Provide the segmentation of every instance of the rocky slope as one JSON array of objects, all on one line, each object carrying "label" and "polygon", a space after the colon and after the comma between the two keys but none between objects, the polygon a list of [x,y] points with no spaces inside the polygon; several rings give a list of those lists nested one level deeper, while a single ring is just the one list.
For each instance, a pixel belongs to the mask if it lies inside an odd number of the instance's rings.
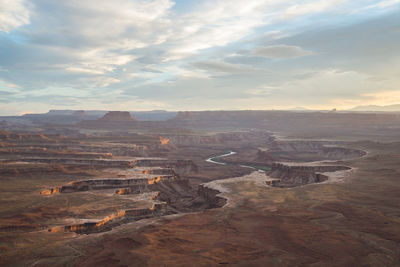
[{"label": "rocky slope", "polygon": [[340,147],[340,143],[321,141],[274,141],[269,146],[267,150],[262,151],[260,150],[257,155],[257,160],[274,161],[299,161],[306,162],[326,160],[342,160],[356,158],[366,155],[366,152],[360,150],[342,147]]},{"label": "rocky slope", "polygon": [[207,135],[173,135],[167,136],[171,143],[177,145],[199,145],[222,144],[238,144],[247,143],[251,141],[253,143],[259,142],[264,144],[274,140],[272,134],[268,132],[258,131],[244,131],[242,132],[226,132]]},{"label": "rocky slope", "polygon": [[322,182],[328,179],[328,177],[322,173],[328,172],[332,172],[346,170],[350,170],[351,168],[344,166],[337,166],[333,165],[327,166],[328,165],[312,166],[296,166],[286,165],[282,163],[275,163],[271,165],[272,169],[266,173],[269,177],[281,179],[280,180],[279,186],[287,187],[291,187],[303,185],[307,184],[316,183]]}]

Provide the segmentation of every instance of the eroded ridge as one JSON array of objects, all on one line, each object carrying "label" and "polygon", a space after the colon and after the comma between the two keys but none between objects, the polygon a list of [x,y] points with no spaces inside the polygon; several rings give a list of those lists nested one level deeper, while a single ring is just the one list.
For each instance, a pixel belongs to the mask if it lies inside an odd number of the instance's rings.
[{"label": "eroded ridge", "polygon": [[333,175],[329,174],[334,172],[336,176],[353,169],[347,166],[343,166],[339,160],[348,160],[364,156],[368,153],[361,150],[339,146],[344,144],[343,142],[321,141],[287,141],[283,140],[275,141],[268,143],[268,147],[262,148],[257,148],[256,154],[249,149],[245,150],[243,154],[231,151],[227,153],[207,159],[206,161],[212,163],[222,165],[237,165],[254,169],[265,173],[267,177],[266,184],[270,186],[281,187],[294,187],[308,184],[325,182]]},{"label": "eroded ridge", "polygon": [[334,172],[347,170],[351,170],[351,168],[346,166],[334,165],[317,165],[313,166],[307,165],[295,165],[288,163],[273,163],[271,169],[271,170],[267,172],[267,175],[272,178],[276,178],[279,180],[268,180],[267,184],[274,186],[287,187],[291,187],[309,184],[314,183],[319,183],[328,180],[329,176],[323,173]]},{"label": "eroded ridge", "polygon": [[167,203],[163,202],[155,203],[149,208],[132,209],[122,210],[115,212],[101,220],[97,221],[84,222],[84,223],[55,227],[49,229],[48,232],[74,232],[78,234],[87,234],[108,231],[114,227],[122,224],[147,218],[150,218],[158,216],[162,216],[168,214],[167,207]]},{"label": "eroded ridge", "polygon": [[[117,226],[137,220],[177,213],[204,209],[222,206],[224,204],[214,198],[218,199],[215,194],[205,195],[191,187],[186,179],[181,178],[180,174],[197,171],[197,167],[191,160],[167,160],[160,158],[142,158],[138,159],[121,160],[117,162],[124,162],[123,166],[109,166],[103,171],[115,173],[117,177],[107,178],[96,178],[69,182],[68,184],[57,186],[41,191],[41,195],[45,196],[49,196],[61,194],[71,194],[81,192],[95,191],[98,196],[112,196],[116,207],[120,205],[118,199],[123,200],[125,208],[112,213],[103,219],[99,220],[90,219],[83,222],[54,227],[49,229],[49,232],[74,232],[80,234],[87,234],[108,231]],[[153,192],[150,198],[142,199],[144,195]],[[81,160],[73,163],[76,164],[82,164]],[[96,160],[95,163],[103,164]],[[126,201],[131,202],[131,204],[126,204]],[[150,203],[152,207],[147,207]],[[99,210],[100,213],[105,213]]]},{"label": "eroded ridge", "polygon": [[67,193],[87,191],[96,190],[100,190],[120,188],[129,188],[131,193],[140,193],[148,190],[148,185],[150,185],[165,181],[174,181],[177,177],[174,175],[165,175],[163,176],[158,176],[150,178],[128,178],[130,179],[117,178],[95,179],[79,181],[75,181],[63,186],[58,186],[45,190],[40,193],[43,195],[50,195],[58,193]]}]

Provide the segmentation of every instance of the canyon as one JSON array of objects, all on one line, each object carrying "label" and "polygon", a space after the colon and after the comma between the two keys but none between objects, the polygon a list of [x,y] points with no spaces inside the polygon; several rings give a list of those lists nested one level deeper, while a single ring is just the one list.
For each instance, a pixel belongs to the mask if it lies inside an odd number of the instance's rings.
[{"label": "canyon", "polygon": [[[35,116],[35,127],[21,131],[21,126],[6,125],[7,130],[0,130],[0,198],[3,204],[0,210],[0,264],[7,266],[115,266],[136,264],[153,266],[161,262],[166,265],[184,265],[188,262],[210,266],[222,264],[241,265],[283,265],[314,264],[325,265],[386,262],[390,265],[398,262],[399,226],[398,217],[398,185],[399,161],[398,117],[392,114],[352,114],[269,112],[178,112],[175,117],[159,121],[142,121],[128,112],[93,113],[81,111],[61,115],[79,118],[74,124],[49,124],[51,114],[45,116],[46,123],[40,122],[40,116]],[[359,120],[350,134],[347,127],[355,118]],[[309,130],[299,124],[317,120]],[[379,130],[368,125],[378,119]],[[342,248],[332,251],[338,243]]]}]

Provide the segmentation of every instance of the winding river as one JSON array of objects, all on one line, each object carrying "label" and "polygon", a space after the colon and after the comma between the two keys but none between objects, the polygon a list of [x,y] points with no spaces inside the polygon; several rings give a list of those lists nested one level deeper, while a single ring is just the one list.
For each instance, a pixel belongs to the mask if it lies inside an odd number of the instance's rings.
[{"label": "winding river", "polygon": [[220,159],[220,158],[236,154],[238,153],[233,151],[228,151],[230,152],[217,156],[208,158],[207,160],[206,158],[206,162],[207,162],[223,165],[227,165],[227,163],[217,161]]},{"label": "winding river", "polygon": [[[230,151],[226,153],[218,156],[212,157],[209,158],[204,161],[208,162],[221,165],[228,165],[228,163],[222,162],[219,161],[220,158],[226,157],[232,155],[236,154],[238,153],[234,151]],[[260,172],[265,172],[265,170],[263,170],[254,166],[243,165],[239,165],[239,166],[247,168],[252,168],[250,169],[258,170]]]}]

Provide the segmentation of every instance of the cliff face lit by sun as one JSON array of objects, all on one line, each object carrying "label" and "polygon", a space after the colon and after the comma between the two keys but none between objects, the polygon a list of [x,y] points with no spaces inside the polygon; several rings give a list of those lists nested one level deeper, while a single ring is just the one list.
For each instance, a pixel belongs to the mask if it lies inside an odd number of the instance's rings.
[{"label": "cliff face lit by sun", "polygon": [[161,145],[167,145],[168,144],[170,140],[167,138],[163,138],[165,137],[160,136],[160,141]]}]

